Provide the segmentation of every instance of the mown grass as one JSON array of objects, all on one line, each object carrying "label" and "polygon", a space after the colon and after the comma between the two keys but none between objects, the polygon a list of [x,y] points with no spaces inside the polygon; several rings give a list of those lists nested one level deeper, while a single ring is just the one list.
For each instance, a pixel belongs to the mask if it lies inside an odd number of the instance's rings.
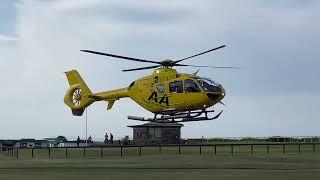
[{"label": "mown grass", "polygon": [[0,159],[0,179],[3,180],[32,180],[46,179],[51,180],[57,179],[78,180],[93,179],[97,180],[102,179],[151,179],[155,180],[162,179],[222,179],[230,180],[235,179],[258,179],[262,180],[267,179],[286,179],[295,180],[320,179],[320,154],[319,143],[315,146],[308,144],[296,145],[298,144],[274,145],[261,144],[259,145],[235,145],[223,146],[219,145],[205,146],[166,146],[140,147],[122,147],[122,154],[120,147],[68,148],[34,149],[19,149],[17,159],[17,151],[11,151],[1,152]]},{"label": "mown grass", "polygon": [[204,149],[201,155],[197,153],[185,155],[182,154],[178,155],[171,153],[176,153],[175,149],[167,149],[161,149],[162,154],[151,154],[143,156],[132,156],[128,155],[121,158],[116,156],[100,159],[74,157],[70,158],[52,158],[18,159],[7,156],[0,156],[0,179],[3,180],[38,180],[42,179],[51,180],[60,179],[75,180],[96,179],[94,180],[105,179],[151,179],[155,180],[162,179],[224,179],[228,180],[237,179],[258,179],[262,180],[267,179],[282,179],[299,180],[303,178],[304,180],[311,179],[319,179],[320,175],[320,155],[314,154],[293,155],[289,154],[284,155],[280,154],[276,155],[236,155],[232,156],[228,155],[213,156],[210,149]]}]

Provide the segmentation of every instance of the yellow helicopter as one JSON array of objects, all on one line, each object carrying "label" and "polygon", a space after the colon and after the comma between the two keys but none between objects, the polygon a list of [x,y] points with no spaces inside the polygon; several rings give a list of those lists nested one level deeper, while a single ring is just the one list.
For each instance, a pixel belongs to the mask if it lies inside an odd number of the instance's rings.
[{"label": "yellow helicopter", "polygon": [[157,65],[123,70],[124,72],[156,68],[151,75],[143,77],[131,83],[128,87],[96,93],[92,93],[78,72],[75,70],[68,71],[66,74],[70,86],[64,98],[65,104],[71,108],[73,115],[78,116],[82,116],[84,109],[94,102],[99,101],[108,101],[107,110],[111,109],[116,100],[122,98],[129,97],[145,109],[155,114],[153,118],[148,118],[133,116],[128,116],[128,119],[142,121],[165,122],[182,122],[195,121],[212,120],[217,118],[221,115],[222,111],[213,117],[208,116],[215,111],[208,109],[218,103],[222,103],[221,101],[226,95],[225,89],[221,85],[210,79],[197,76],[197,72],[192,74],[179,73],[172,67],[179,66],[204,67],[217,68],[238,68],[236,67],[198,66],[192,65],[181,64],[182,61],[225,47],[224,45],[198,54],[174,61],[169,59],[160,62],[110,54],[88,50],[80,50],[84,52],[139,62],[153,63]]}]

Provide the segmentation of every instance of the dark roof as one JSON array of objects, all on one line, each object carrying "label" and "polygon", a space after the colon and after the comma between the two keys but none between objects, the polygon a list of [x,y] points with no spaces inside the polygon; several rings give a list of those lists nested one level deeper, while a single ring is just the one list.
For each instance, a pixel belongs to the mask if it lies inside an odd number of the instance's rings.
[{"label": "dark roof", "polygon": [[177,122],[171,123],[162,123],[152,122],[148,122],[150,123],[146,123],[141,125],[136,125],[126,126],[129,127],[133,128],[140,127],[182,127],[183,125],[184,124],[176,123]]},{"label": "dark roof", "polygon": [[22,138],[20,141],[26,142],[24,141],[31,142],[35,141],[35,139],[27,138],[26,138]]},{"label": "dark roof", "polygon": [[56,138],[43,138],[47,141],[57,143],[64,142],[68,142],[68,140],[63,136],[59,136]]},{"label": "dark roof", "polygon": [[33,143],[47,142],[46,140],[42,140],[28,139],[22,139],[20,140],[0,140],[0,144],[11,144],[11,145],[15,144],[19,142],[20,143],[26,143],[35,142]]}]

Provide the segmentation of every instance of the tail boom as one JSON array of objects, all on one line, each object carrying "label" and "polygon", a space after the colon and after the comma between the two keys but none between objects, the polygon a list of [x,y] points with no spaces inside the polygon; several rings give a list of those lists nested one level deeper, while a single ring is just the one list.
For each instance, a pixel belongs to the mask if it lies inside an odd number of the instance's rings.
[{"label": "tail boom", "polygon": [[92,93],[91,91],[81,77],[79,73],[75,70],[71,70],[71,71],[66,72],[66,75],[70,86],[64,98],[64,102],[67,106],[71,108],[73,115],[78,116],[82,116],[83,113],[86,107],[87,107],[96,101],[101,101],[103,100],[108,101],[108,108],[106,109],[111,109],[115,101],[121,98],[125,97],[129,97],[128,88],[122,88],[114,90],[107,91],[96,93]]}]

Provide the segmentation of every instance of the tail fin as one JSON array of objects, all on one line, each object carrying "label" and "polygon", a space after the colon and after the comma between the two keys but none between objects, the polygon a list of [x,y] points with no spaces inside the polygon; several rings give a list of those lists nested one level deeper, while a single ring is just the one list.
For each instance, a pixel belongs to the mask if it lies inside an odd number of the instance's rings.
[{"label": "tail fin", "polygon": [[64,98],[64,100],[65,104],[71,108],[73,115],[78,116],[82,116],[83,112],[84,112],[85,108],[94,102],[94,100],[88,97],[93,93],[91,91],[81,77],[79,73],[75,70],[70,70],[72,71],[65,72],[66,75],[70,86]]}]

